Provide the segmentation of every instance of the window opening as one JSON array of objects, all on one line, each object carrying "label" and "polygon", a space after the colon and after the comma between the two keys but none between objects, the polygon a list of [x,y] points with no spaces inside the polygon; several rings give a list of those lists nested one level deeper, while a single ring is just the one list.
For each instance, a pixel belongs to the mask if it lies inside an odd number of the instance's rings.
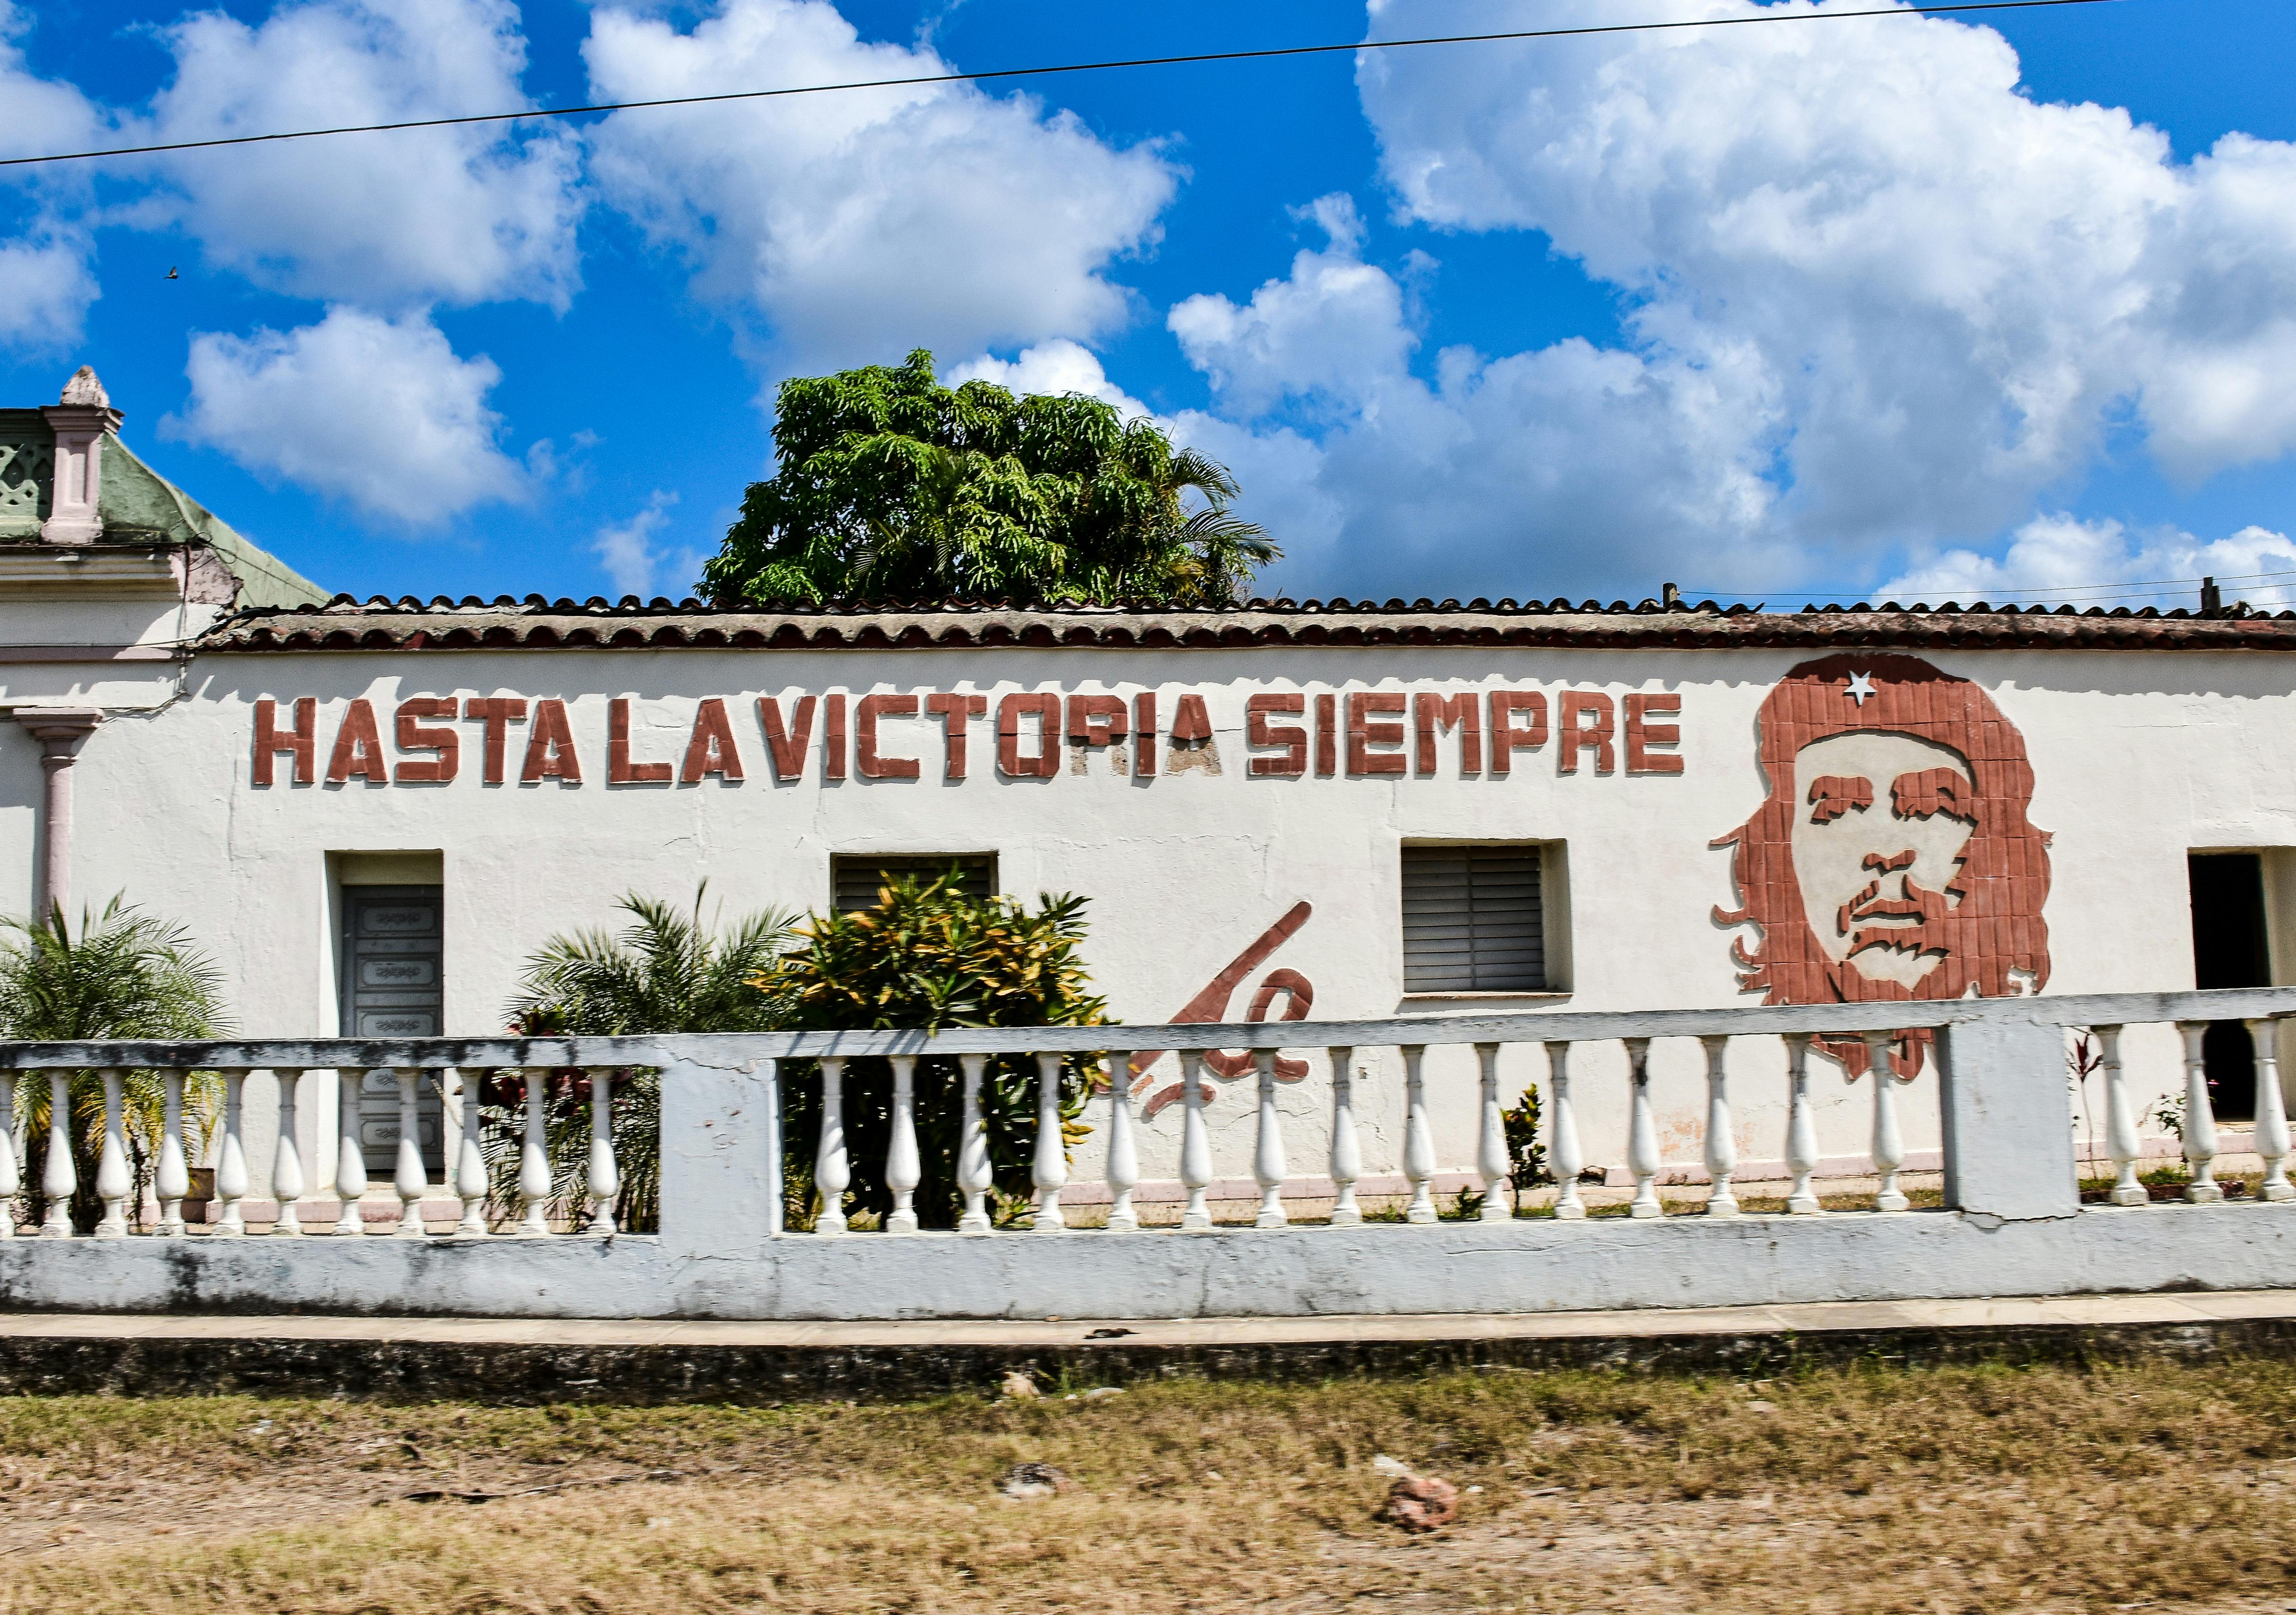
[{"label": "window opening", "polygon": [[996,855],[986,853],[965,854],[881,855],[872,854],[838,855],[832,858],[833,908],[841,912],[876,906],[880,889],[894,878],[907,877],[923,882],[948,873],[953,865],[958,870],[958,890],[970,898],[992,895],[997,889]]},{"label": "window opening", "polygon": [[1529,992],[1546,988],[1541,877],[1542,847],[1534,842],[1502,845],[1405,847],[1402,851],[1402,913],[1406,993]]}]

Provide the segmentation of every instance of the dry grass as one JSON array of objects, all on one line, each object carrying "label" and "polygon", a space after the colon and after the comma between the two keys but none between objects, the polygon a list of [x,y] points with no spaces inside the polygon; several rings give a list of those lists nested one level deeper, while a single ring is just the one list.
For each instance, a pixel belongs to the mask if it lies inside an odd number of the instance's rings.
[{"label": "dry grass", "polygon": [[[1179,1382],[1102,1398],[996,1404],[964,1397],[908,1406],[542,1410],[450,1405],[415,1408],[256,1400],[0,1400],[0,1611],[147,1612],[809,1611],[2283,1611],[2296,1601],[2296,1367],[2246,1360],[2209,1366],[1827,1370],[1775,1381],[1513,1373],[1299,1388]],[[1404,1538],[1371,1518],[1388,1484],[1370,1462],[1383,1452],[1470,1488],[1459,1524],[1427,1538]],[[1044,1502],[1006,1502],[993,1483],[1017,1461],[1058,1463],[1081,1488]],[[404,1500],[419,1492],[519,1494],[484,1503]]]}]

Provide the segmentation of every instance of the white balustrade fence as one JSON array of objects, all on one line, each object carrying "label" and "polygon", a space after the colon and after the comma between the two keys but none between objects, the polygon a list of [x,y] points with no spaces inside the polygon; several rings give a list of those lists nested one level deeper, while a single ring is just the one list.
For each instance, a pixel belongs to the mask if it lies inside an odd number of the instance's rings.
[{"label": "white balustrade fence", "polygon": [[[809,1237],[850,1234],[845,1193],[855,1179],[846,1115],[851,1061],[878,1058],[890,1065],[890,1135],[875,1174],[890,1195],[882,1237],[919,1234],[918,1062],[952,1057],[962,1074],[962,1114],[954,1165],[960,1234],[992,1234],[990,1160],[981,1107],[992,1057],[1035,1065],[1032,1234],[1070,1233],[1061,1197],[1072,1178],[1105,1183],[1109,1234],[1138,1234],[1143,1132],[1128,1080],[1109,1091],[1104,1124],[1071,1155],[1062,1132],[1062,1069],[1078,1055],[1129,1074],[1134,1049],[1177,1053],[1184,1112],[1171,1169],[1186,1193],[1178,1231],[1211,1230],[1212,1163],[1202,1106],[1206,1055],[1246,1047],[1258,1079],[1252,1168],[1258,1230],[1293,1225],[1286,1192],[1297,1151],[1277,1104],[1277,1024],[553,1039],[0,1045],[0,1114],[13,1116],[19,1081],[45,1084],[51,1119],[39,1188],[48,1209],[36,1230],[0,1216],[0,1237],[70,1238],[78,1174],[64,1128],[72,1073],[99,1072],[105,1110],[94,1188],[103,1207],[94,1239],[182,1239],[194,1141],[185,1139],[188,1073],[219,1072],[222,1095],[208,1238],[243,1238],[258,1168],[243,1150],[242,1088],[251,1070],[277,1078],[283,1124],[261,1191],[278,1208],[271,1238],[311,1233],[298,1208],[310,1192],[293,1125],[299,1078],[332,1069],[340,1082],[333,1235],[365,1235],[361,1203],[370,1186],[357,1127],[359,1089],[370,1072],[390,1072],[399,1094],[393,1235],[406,1241],[613,1236],[624,1163],[615,1158],[611,1074],[640,1066],[662,1071],[667,1127],[679,1127],[675,1094],[698,1071],[735,1074],[756,1095],[737,1115],[701,1123],[765,1189],[758,1236],[782,1236],[781,1084],[817,1083],[819,1126],[810,1166],[820,1204]],[[1758,1041],[1784,1044],[1785,1217],[1818,1215],[1811,1079],[1816,1044],[1866,1047],[1873,1213],[1906,1212],[1901,1081],[1889,1076],[1896,1032],[1930,1029],[1946,1138],[1947,1209],[1979,1209],[1965,1193],[1973,1163],[1998,1203],[2064,1203],[2071,1187],[2066,1125],[2065,1031],[2088,1032],[2099,1056],[2117,1207],[2150,1203],[2119,1041],[2125,1025],[2169,1021],[2182,1034],[2186,1066],[2183,1142],[2189,1202],[2217,1203],[2218,1137],[2201,1045],[2212,1021],[2243,1020],[2254,1033],[2262,1201],[2296,1199],[2285,1172],[2291,1137],[2275,1054],[2274,1021],[2296,1012],[2296,988],[2257,991],[1611,1014],[1544,1014],[1281,1024],[1283,1046],[1328,1064],[1331,1114],[1318,1132],[1321,1226],[1361,1227],[1362,1135],[1398,1120],[1406,1224],[1439,1221],[1428,1050],[1472,1048],[1480,1221],[1510,1221],[1502,1092],[1538,1085],[1557,1220],[1584,1220],[1581,1103],[1589,1046],[1624,1045],[1627,1093],[1625,1136],[1609,1143],[1634,1179],[1628,1222],[1660,1217],[1660,1160],[1651,1098],[1651,1049],[1666,1038],[1696,1044],[1705,1070],[1703,1217],[1740,1218],[1733,1053]],[[498,1072],[524,1078],[514,1207],[489,1220],[480,1094]],[[588,1073],[586,1163],[568,1198],[548,1159],[545,1083],[569,1069]],[[165,1097],[147,1206],[133,1206],[123,1094],[129,1071],[156,1071]],[[441,1165],[460,1217],[428,1225],[422,1208],[440,1196],[419,1147],[419,1104],[426,1085],[439,1090],[451,1127]],[[1359,1116],[1355,1060],[1373,1046],[1398,1050],[1403,1074],[1400,1117]],[[18,1194],[26,1140],[13,1136],[0,1165],[0,1197]],[[666,1138],[661,1169],[667,1202],[689,1155]]]},{"label": "white balustrade fence", "polygon": [[[45,1201],[37,1228],[0,1217],[0,1308],[48,1310],[399,1311],[475,1316],[770,1318],[1078,1317],[1469,1312],[2296,1285],[2296,1226],[2274,1023],[2296,1012],[2296,988],[1915,1004],[1229,1025],[612,1038],[0,1045],[0,1116],[48,1114],[35,1185],[20,1130],[0,1151],[0,1199]],[[2248,1022],[2257,1048],[2257,1193],[2227,1204],[2202,1040],[2222,1021]],[[1125,1085],[1095,1103],[1089,1134],[1071,1148],[1062,1129],[1063,1071],[1117,1069],[1150,1049],[1182,1069],[1177,1113],[1151,1127]],[[2184,1203],[2153,1206],[2134,1113],[2158,1092],[2134,1066],[2182,1048]],[[610,1078],[637,1069],[659,1073],[659,1232],[618,1230],[616,1205],[647,1165],[617,1153],[632,1131]],[[1502,1100],[1538,1086],[1550,1166],[1561,1180],[1550,1216],[1512,1216]],[[1226,1162],[1250,1159],[1250,1220],[1214,1226],[1216,1140],[1203,1105],[1205,1075],[1232,1078],[1258,1103],[1220,1131]],[[2084,1090],[2117,1179],[2093,1206],[2079,1197],[2068,1041],[2079,1033],[2095,1058]],[[784,1118],[817,1116],[792,1142],[822,1195],[811,1229],[783,1232]],[[388,1183],[370,1189],[357,1098],[380,1087],[398,1100]],[[1884,1067],[1896,1031],[1934,1037],[1919,1081],[1841,1080],[1841,1051]],[[1941,1209],[1906,1211],[1906,1138],[1927,1138],[1933,1117],[1944,1172]],[[1591,1157],[1626,1163],[1631,1201],[1594,1217],[1577,1176]],[[1754,1216],[1742,1201],[1746,1163],[1784,1162],[1783,1211]],[[66,1129],[73,1092],[102,1113],[78,1162]],[[1439,1223],[1439,1195],[1464,1183],[1484,1191],[1475,1218]],[[1028,1195],[999,1194],[984,1113],[1013,1126],[1003,1186]],[[1178,1227],[1144,1229],[1142,1202],[1175,1181]],[[1660,1203],[1661,1176],[1695,1151],[1702,1181]],[[857,1180],[882,1185],[875,1230],[844,1201]],[[430,1090],[442,1099],[446,1137],[417,1149]],[[1077,1196],[1105,1192],[1106,1229],[1082,1229]],[[204,1222],[184,1216],[202,1166],[213,1174]],[[1411,1227],[1373,1226],[1365,1210],[1390,1196]],[[1866,1155],[1843,1160],[1844,1114],[1855,1119]],[[331,1108],[348,1120],[340,1146],[320,1136]],[[1840,1199],[1844,1166],[1866,1172],[1861,1193]],[[1837,1152],[1820,1158],[1820,1110]],[[74,1201],[94,1236],[73,1237]],[[282,1126],[267,1132],[275,1078]]]}]

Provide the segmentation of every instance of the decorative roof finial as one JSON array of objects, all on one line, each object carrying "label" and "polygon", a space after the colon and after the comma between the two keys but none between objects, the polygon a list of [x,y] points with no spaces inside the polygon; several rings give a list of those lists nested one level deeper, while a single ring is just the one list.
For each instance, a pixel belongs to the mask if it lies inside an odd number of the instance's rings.
[{"label": "decorative roof finial", "polygon": [[85,365],[78,369],[63,387],[60,401],[62,406],[108,407],[110,403],[108,395],[92,367]]}]

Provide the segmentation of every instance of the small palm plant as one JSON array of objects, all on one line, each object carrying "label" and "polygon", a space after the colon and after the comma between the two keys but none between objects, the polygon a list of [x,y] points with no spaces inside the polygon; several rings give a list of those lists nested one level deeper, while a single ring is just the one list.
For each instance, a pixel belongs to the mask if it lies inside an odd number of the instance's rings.
[{"label": "small palm plant", "polygon": [[[770,967],[793,938],[793,916],[772,908],[750,914],[723,931],[703,919],[707,881],[697,888],[691,913],[632,892],[618,904],[633,920],[619,935],[598,930],[555,937],[530,957],[509,1013],[513,1029],[525,1036],[610,1036],[758,1031],[778,1025],[775,1000],[750,982]],[[660,1081],[655,1070],[628,1070],[611,1075],[611,1125],[619,1180],[615,1209],[618,1227],[644,1232],[659,1226]],[[551,1163],[554,1216],[570,1217],[584,1196],[590,1127],[590,1077],[578,1070],[550,1073],[545,1111],[545,1149]],[[507,1072],[484,1111],[491,1201],[498,1216],[515,1205],[523,1127],[523,1077]]]},{"label": "small palm plant", "polygon": [[[218,971],[193,945],[187,930],[144,913],[115,897],[98,915],[83,909],[76,936],[60,905],[42,920],[0,919],[0,1038],[34,1041],[205,1038],[226,1030]],[[78,1183],[70,1209],[74,1228],[92,1232],[103,1209],[94,1183],[102,1144],[103,1094],[98,1073],[80,1070],[70,1076],[68,1130]],[[160,1078],[152,1071],[136,1070],[125,1077],[123,1133],[132,1176],[130,1206],[140,1207],[150,1186],[161,1144],[165,1099]],[[49,1082],[29,1076],[18,1084],[13,1120],[24,1143],[24,1221],[38,1222],[48,1209],[40,1189],[48,1149],[51,1097]],[[185,1093],[186,1151],[195,1161],[201,1155],[220,1103],[221,1080],[210,1072],[193,1076]]]}]

